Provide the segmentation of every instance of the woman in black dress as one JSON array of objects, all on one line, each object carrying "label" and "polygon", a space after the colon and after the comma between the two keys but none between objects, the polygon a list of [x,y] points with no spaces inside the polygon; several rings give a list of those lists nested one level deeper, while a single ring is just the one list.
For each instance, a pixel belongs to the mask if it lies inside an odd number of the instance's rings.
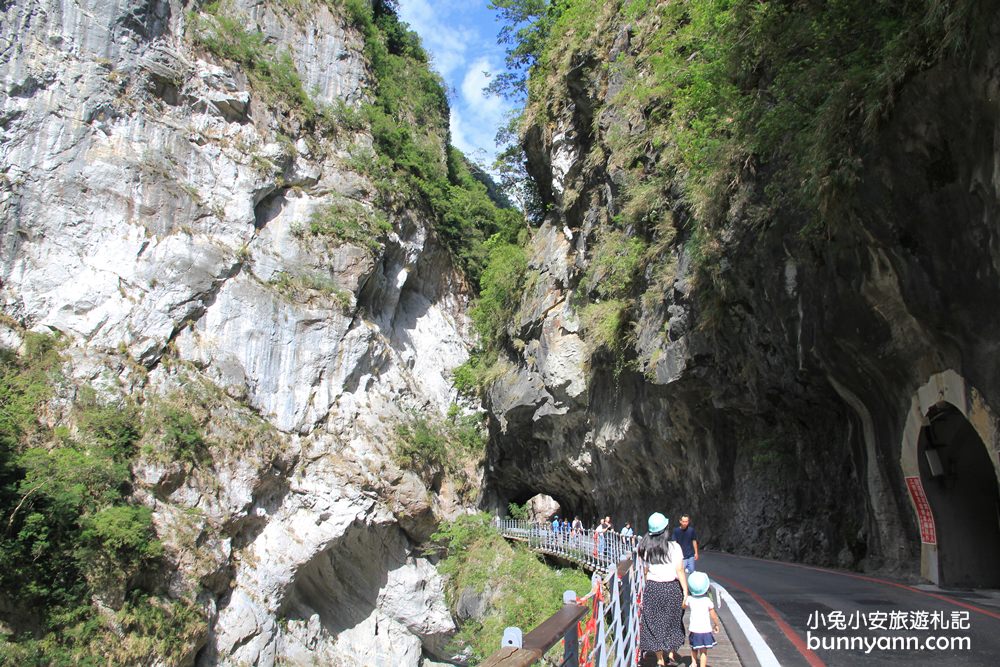
[{"label": "woman in black dress", "polygon": [[645,568],[646,581],[642,601],[640,637],[640,650],[656,652],[657,665],[665,665],[664,654],[674,664],[677,652],[685,640],[683,621],[683,609],[687,602],[688,592],[687,578],[683,566],[683,555],[680,547],[666,532],[668,520],[658,511],[648,518],[649,531],[640,544],[639,555]]}]

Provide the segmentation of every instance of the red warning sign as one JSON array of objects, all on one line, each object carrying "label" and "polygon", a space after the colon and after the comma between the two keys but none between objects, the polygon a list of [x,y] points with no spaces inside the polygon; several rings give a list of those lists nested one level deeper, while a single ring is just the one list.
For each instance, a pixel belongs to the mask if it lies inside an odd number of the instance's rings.
[{"label": "red warning sign", "polygon": [[919,476],[906,476],[905,480],[918,517],[922,542],[927,544],[936,545],[936,532],[934,518]]}]

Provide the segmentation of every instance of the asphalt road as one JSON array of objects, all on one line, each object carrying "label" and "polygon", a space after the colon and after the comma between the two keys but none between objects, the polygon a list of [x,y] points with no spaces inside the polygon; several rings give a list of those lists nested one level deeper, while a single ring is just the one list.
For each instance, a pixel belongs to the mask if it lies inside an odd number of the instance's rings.
[{"label": "asphalt road", "polygon": [[738,602],[782,665],[851,666],[860,664],[880,666],[916,665],[970,665],[994,667],[1000,665],[1000,591],[956,591],[927,586],[914,586],[861,574],[702,551],[698,567],[728,590]]}]

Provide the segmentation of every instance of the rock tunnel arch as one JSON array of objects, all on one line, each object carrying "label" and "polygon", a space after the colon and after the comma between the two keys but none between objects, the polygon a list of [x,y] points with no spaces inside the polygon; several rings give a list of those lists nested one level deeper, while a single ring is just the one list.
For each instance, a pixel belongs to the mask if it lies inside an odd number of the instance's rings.
[{"label": "rock tunnel arch", "polygon": [[914,396],[904,432],[900,461],[921,535],[921,575],[929,581],[942,585],[986,587],[1000,587],[1000,488],[1000,424],[979,393],[954,371],[948,370],[933,376]]}]

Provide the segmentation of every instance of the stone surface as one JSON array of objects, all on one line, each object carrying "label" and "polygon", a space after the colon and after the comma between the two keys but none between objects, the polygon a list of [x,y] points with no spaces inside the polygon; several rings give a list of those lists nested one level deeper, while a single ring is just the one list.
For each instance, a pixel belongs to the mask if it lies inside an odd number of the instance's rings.
[{"label": "stone surface", "polygon": [[[454,630],[436,570],[414,548],[442,517],[467,509],[447,484],[437,496],[392,462],[394,425],[416,410],[443,415],[455,397],[449,372],[468,357],[467,287],[421,212],[397,211],[390,219],[394,229],[374,251],[308,234],[311,214],[338,201],[371,210],[374,187],[344,165],[350,151],[372,145],[366,132],[307,133],[296,120],[273,109],[240,68],[194,47],[186,31],[191,5],[175,0],[52,2],[13,0],[0,15],[0,304],[6,317],[29,329],[60,332],[68,338],[71,380],[105,385],[147,401],[183,399],[212,433],[211,462],[197,466],[145,456],[136,464],[137,496],[151,507],[170,562],[169,591],[196,595],[209,619],[210,634],[195,658],[198,664],[417,664]],[[224,5],[251,31],[261,31],[277,52],[288,51],[316,103],[358,105],[372,94],[361,34],[330,3],[308,2],[294,12],[281,3],[238,1]],[[2,326],[0,345],[19,346],[17,327]]]},{"label": "stone surface", "polygon": [[[548,213],[530,244],[529,279],[516,324],[517,345],[506,351],[503,375],[486,393],[491,419],[490,500],[498,510],[539,493],[550,494],[568,513],[591,517],[610,513],[617,526],[630,519],[640,531],[649,512],[691,513],[703,545],[766,556],[859,568],[918,573],[919,536],[899,464],[902,435],[915,391],[937,373],[952,369],[972,385],[995,414],[1000,402],[997,344],[1000,190],[996,159],[1000,120],[996,15],[982,21],[968,51],[907,80],[863,158],[854,205],[822,238],[803,239],[800,219],[752,216],[768,174],[747,174],[745,183],[733,184],[717,271],[725,291],[700,283],[687,248],[691,214],[681,196],[684,174],[659,186],[660,207],[674,239],[665,258],[641,275],[622,356],[589,348],[573,317],[584,296],[578,288],[598,232],[622,210],[623,158],[616,150],[622,134],[653,121],[632,116],[616,95],[628,87],[621,72],[644,77],[642,48],[649,23],[603,13],[590,37],[552,63],[523,137],[529,170]],[[630,57],[636,71],[602,64]],[[995,460],[1000,443],[987,442]]]},{"label": "stone surface", "polygon": [[538,494],[527,500],[526,507],[528,514],[528,520],[534,522],[541,522],[550,521],[561,511],[559,503],[550,496],[543,494]]}]

